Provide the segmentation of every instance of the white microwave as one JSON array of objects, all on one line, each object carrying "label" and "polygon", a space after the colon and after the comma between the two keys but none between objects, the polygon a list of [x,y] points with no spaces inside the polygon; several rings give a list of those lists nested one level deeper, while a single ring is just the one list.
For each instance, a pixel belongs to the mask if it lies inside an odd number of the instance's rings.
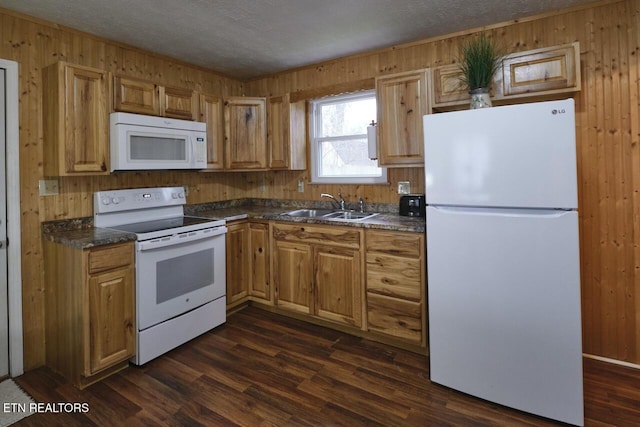
[{"label": "white microwave", "polygon": [[206,124],[199,122],[127,113],[116,112],[110,114],[110,137],[111,171],[134,170],[202,169],[207,167],[206,152]]}]

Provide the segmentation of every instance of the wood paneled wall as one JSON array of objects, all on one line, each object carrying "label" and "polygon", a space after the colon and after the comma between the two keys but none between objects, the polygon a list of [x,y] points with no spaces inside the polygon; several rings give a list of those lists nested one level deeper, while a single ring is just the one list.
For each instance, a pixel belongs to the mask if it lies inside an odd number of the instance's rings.
[{"label": "wood paneled wall", "polygon": [[[92,215],[92,193],[99,190],[164,185],[189,185],[188,203],[252,197],[317,200],[322,192],[342,192],[350,202],[362,197],[371,202],[397,203],[397,181],[411,181],[412,192],[424,192],[424,174],[421,168],[389,169],[389,185],[310,185],[308,172],[199,173],[195,172],[166,172],[121,173],[103,177],[60,177],[60,196],[39,197],[37,180],[42,179],[42,80],[42,68],[60,59],[155,81],[169,86],[191,88],[218,95],[241,95],[264,96],[292,92],[323,93],[325,88],[348,87],[376,76],[455,62],[461,42],[473,34],[468,33],[422,41],[327,62],[244,83],[232,80],[193,66],[9,12],[0,10],[0,58],[14,60],[20,63],[20,146],[25,366],[27,370],[44,363],[44,282],[40,221]],[[580,41],[583,89],[576,95],[583,314],[584,351],[588,353],[640,364],[640,161],[639,142],[640,126],[638,50],[640,43],[640,0],[620,0],[597,3],[592,6],[484,28],[487,33],[502,40],[507,52],[526,50],[576,41]],[[297,181],[305,181],[305,192],[297,193]]]},{"label": "wood paneled wall", "polygon": [[60,192],[58,196],[40,197],[38,193],[38,180],[43,178],[43,153],[42,100],[48,95],[42,91],[42,68],[60,60],[90,66],[179,88],[189,88],[220,96],[242,94],[242,83],[216,74],[206,70],[75,31],[6,11],[0,10],[0,58],[17,61],[19,65],[20,105],[20,165],[23,265],[24,368],[28,370],[45,363],[44,327],[45,323],[44,310],[45,287],[40,226],[41,221],[92,215],[92,193],[102,189],[187,184],[194,189],[192,200],[199,201],[213,199],[243,197],[246,189],[244,184],[238,185],[233,177],[220,175],[199,175],[195,173],[127,173],[97,178],[75,177],[60,179]]},{"label": "wood paneled wall", "polygon": [[[586,8],[575,9],[521,21],[497,25],[481,29],[502,42],[507,53],[580,41],[583,90],[575,96],[577,115],[577,140],[579,192],[583,326],[583,346],[586,353],[640,364],[640,140],[639,92],[640,0],[600,2]],[[369,79],[375,76],[452,63],[458,54],[461,43],[470,35],[462,33],[434,40],[428,40],[328,62],[248,82],[245,89],[254,96],[318,89]],[[358,194],[387,201],[398,200],[393,186],[343,187],[342,191],[352,197]],[[291,192],[298,177],[306,178],[306,174],[267,175],[266,179],[273,179],[273,197],[297,197]],[[416,191],[422,191],[422,170],[402,169],[391,172],[391,181],[410,180]],[[309,186],[312,198],[322,191],[337,191],[337,186]]]}]

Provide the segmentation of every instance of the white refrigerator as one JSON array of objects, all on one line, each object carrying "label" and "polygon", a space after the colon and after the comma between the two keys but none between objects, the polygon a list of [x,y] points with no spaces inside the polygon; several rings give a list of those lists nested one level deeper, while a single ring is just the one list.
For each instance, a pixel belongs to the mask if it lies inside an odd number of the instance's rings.
[{"label": "white refrigerator", "polygon": [[430,370],[432,381],[480,398],[534,414],[576,425],[584,425],[577,191],[574,101],[562,100],[428,115],[424,117],[425,146],[426,220]]}]

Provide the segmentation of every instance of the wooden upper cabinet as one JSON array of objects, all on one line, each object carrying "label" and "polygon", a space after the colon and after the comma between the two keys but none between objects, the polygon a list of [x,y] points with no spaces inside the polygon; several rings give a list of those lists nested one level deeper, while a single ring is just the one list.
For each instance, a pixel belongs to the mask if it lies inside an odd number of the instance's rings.
[{"label": "wooden upper cabinet", "polygon": [[432,73],[433,77],[433,89],[434,105],[444,104],[452,102],[469,101],[468,89],[461,80],[462,74],[457,64],[451,64],[434,68]]},{"label": "wooden upper cabinet", "polygon": [[225,168],[241,170],[250,169],[266,169],[268,165],[267,155],[266,120],[266,98],[250,97],[231,97],[224,100],[225,143]]},{"label": "wooden upper cabinet", "polygon": [[423,166],[423,117],[428,111],[428,69],[423,69],[412,72],[390,75],[376,78],[376,88],[378,115],[378,145],[379,165],[384,166],[396,166],[400,167],[415,166]]},{"label": "wooden upper cabinet", "polygon": [[198,95],[194,90],[173,88],[161,86],[159,88],[161,116],[187,120],[197,120],[198,104]]},{"label": "wooden upper cabinet", "polygon": [[139,114],[156,115],[160,115],[160,106],[157,86],[153,83],[146,81],[128,78],[120,76],[115,76],[115,110],[119,111]]},{"label": "wooden upper cabinet", "polygon": [[207,141],[207,170],[222,170],[224,166],[224,122],[223,103],[222,99],[211,95],[199,94],[199,121],[206,123]]},{"label": "wooden upper cabinet", "polygon": [[109,115],[111,102],[110,91],[111,84],[110,73],[102,70],[61,62],[46,67],[43,78],[44,96],[44,125],[45,151],[44,174],[50,176],[97,175],[109,173]]},{"label": "wooden upper cabinet", "polygon": [[581,82],[579,70],[580,61],[579,52],[579,44],[575,43],[555,47],[538,49],[525,52],[510,54],[503,58],[502,67],[503,96],[507,96],[538,92],[552,93],[556,91],[566,92],[580,90]]},{"label": "wooden upper cabinet", "polygon": [[[492,101],[497,105],[509,104],[509,100],[531,98],[547,98],[552,95],[579,91],[581,87],[579,42],[574,43],[514,53],[504,56],[492,83],[491,92]],[[449,107],[458,107],[469,103],[468,89],[460,81],[462,75],[457,64],[452,64],[434,68],[432,73],[434,89],[432,106],[436,109],[445,110]]]},{"label": "wooden upper cabinet", "polygon": [[275,169],[302,170],[306,169],[306,101],[291,102],[289,94],[279,96],[274,96],[267,99],[267,137],[269,149],[269,169]]},{"label": "wooden upper cabinet", "polygon": [[157,85],[152,82],[120,76],[115,77],[115,111],[159,116],[190,120],[198,120],[198,95],[194,90],[168,87]]}]

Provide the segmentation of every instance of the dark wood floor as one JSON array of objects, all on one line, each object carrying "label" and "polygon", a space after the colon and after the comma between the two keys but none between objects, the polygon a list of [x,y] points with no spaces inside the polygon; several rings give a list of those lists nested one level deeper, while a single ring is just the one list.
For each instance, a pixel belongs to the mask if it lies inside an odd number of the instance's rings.
[{"label": "dark wood floor", "polygon": [[[87,414],[35,414],[19,422],[20,426],[60,425],[135,426],[140,425],[281,426],[552,426],[556,423],[482,401],[428,382],[428,361],[426,357],[249,307],[229,317],[226,324],[141,367],[131,367],[80,392],[45,367],[31,371],[15,380],[39,402],[88,402],[90,410]],[[592,426],[640,426],[640,371],[585,359],[585,400],[586,424]]]}]

